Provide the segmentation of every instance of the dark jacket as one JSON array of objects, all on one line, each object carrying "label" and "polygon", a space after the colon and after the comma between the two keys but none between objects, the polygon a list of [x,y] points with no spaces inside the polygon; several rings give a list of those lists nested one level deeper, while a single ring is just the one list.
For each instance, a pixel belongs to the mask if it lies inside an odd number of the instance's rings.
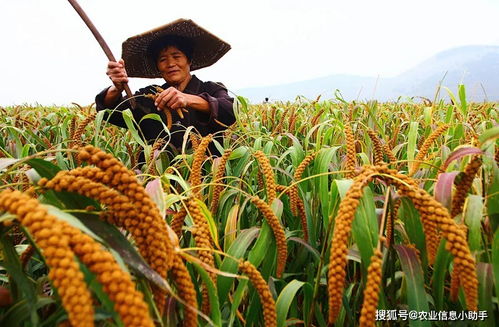
[{"label": "dark jacket", "polygon": [[[184,118],[180,118],[176,111],[171,111],[173,123],[171,130],[170,151],[179,152],[182,146],[185,129],[192,125],[203,136],[217,133],[216,138],[220,143],[223,137],[220,132],[227,129],[216,121],[228,126],[235,122],[235,118],[233,110],[233,99],[228,95],[227,90],[223,84],[211,82],[202,82],[194,74],[183,92],[189,94],[199,96],[208,102],[210,107],[210,115],[193,109],[187,109],[189,112],[183,112]],[[144,136],[145,141],[151,144],[158,138],[162,138],[167,139],[167,134],[162,124],[156,120],[150,119],[140,120],[149,113],[155,113],[159,115],[166,126],[167,122],[165,114],[157,110],[152,99],[144,97],[136,97],[137,107],[132,112],[135,120],[139,125],[141,131]],[[106,114],[104,119],[115,125],[126,128],[127,127],[120,111],[131,107],[128,100],[117,108],[110,116]],[[95,98],[97,111],[105,109],[104,100],[108,87],[101,92]],[[134,95],[149,94],[156,94],[155,85],[151,85],[137,91]],[[209,146],[212,154],[219,155],[213,143]],[[125,99],[121,98],[109,109],[113,109]],[[170,86],[166,83],[161,86],[162,89],[166,89]]]}]

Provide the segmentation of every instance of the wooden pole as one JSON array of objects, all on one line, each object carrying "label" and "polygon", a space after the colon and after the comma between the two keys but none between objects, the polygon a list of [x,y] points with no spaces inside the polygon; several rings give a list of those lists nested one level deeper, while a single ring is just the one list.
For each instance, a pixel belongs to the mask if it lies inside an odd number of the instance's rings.
[{"label": "wooden pole", "polygon": [[[68,0],[69,2],[79,15],[85,23],[90,30],[97,41],[106,55],[109,61],[117,62],[109,47],[95,26],[76,0]],[[124,88],[127,95],[130,100],[131,107],[134,109],[135,107],[135,99],[131,96],[133,96],[128,84],[125,84]]]}]

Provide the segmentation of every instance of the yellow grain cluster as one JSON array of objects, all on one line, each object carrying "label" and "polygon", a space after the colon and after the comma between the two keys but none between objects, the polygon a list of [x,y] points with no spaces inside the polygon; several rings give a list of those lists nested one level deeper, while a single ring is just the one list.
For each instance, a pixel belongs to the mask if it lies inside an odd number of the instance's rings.
[{"label": "yellow grain cluster", "polygon": [[[299,196],[298,185],[294,185],[290,190],[289,194],[290,200],[290,204],[293,215],[300,217],[302,228],[304,235],[304,240],[308,242],[308,227],[306,214],[303,202]],[[315,157],[317,153],[313,153],[306,156],[299,165],[296,170],[293,177],[294,181],[297,182],[301,180],[303,173],[308,166]]]},{"label": "yellow grain cluster", "polygon": [[380,250],[376,249],[371,259],[367,274],[367,279],[366,286],[364,292],[364,298],[359,322],[359,326],[364,327],[374,327],[376,319],[376,312],[378,305],[379,296],[382,274],[382,254]]},{"label": "yellow grain cluster", "polygon": [[208,250],[200,250],[199,255],[200,259],[209,266],[214,267],[214,260],[213,256],[212,251],[209,250],[213,248],[213,243],[207,220],[201,211],[196,199],[192,198],[187,200],[187,206],[189,211],[189,215],[192,217],[194,224],[194,229],[193,233],[196,241],[196,245],[199,247]]},{"label": "yellow grain cluster", "polygon": [[[451,301],[456,302],[458,298],[458,293],[460,285],[460,277],[461,273],[459,269],[459,266],[456,265],[455,264],[451,273],[450,290],[449,292]],[[464,234],[465,235],[467,235],[467,226],[463,224],[459,224],[458,226]]]},{"label": "yellow grain cluster", "polygon": [[257,151],[253,154],[256,157],[261,168],[265,179],[266,188],[267,192],[267,201],[270,205],[276,197],[276,184],[274,174],[269,160],[265,154],[261,151]]},{"label": "yellow grain cluster", "polygon": [[74,147],[78,147],[82,146],[82,140],[81,138],[88,124],[95,120],[96,114],[94,113],[85,118],[78,126],[78,127],[72,136],[72,146]]},{"label": "yellow grain cluster", "polygon": [[[195,198],[190,198],[187,202],[187,206],[194,223],[194,227],[192,231],[197,247],[202,248],[197,252],[201,261],[210,267],[215,267],[215,263],[212,251],[213,247],[213,243],[206,217],[201,212],[201,210]],[[202,289],[202,309],[203,313],[208,314],[209,312],[209,299],[207,287],[206,287]],[[209,272],[211,279],[216,283],[216,274]]]},{"label": "yellow grain cluster", "polygon": [[77,115],[73,115],[73,116],[70,123],[68,135],[70,140],[74,140],[73,139],[76,129]]},{"label": "yellow grain cluster", "polygon": [[125,146],[127,150],[127,153],[130,159],[130,164],[133,169],[137,164],[137,159],[136,154],[133,149],[132,145],[128,143],[125,143]]},{"label": "yellow grain cluster", "polygon": [[397,139],[399,135],[400,129],[402,124],[400,123],[395,123],[394,126],[392,134],[391,133],[392,137],[389,142],[388,148],[391,149],[392,149],[398,144]]},{"label": "yellow grain cluster", "polygon": [[155,162],[156,161],[155,152],[159,150],[165,143],[166,142],[162,139],[157,139],[154,143],[152,147],[148,162],[149,166],[149,170],[148,171],[150,175],[154,175],[156,173],[156,169]]},{"label": "yellow grain cluster", "polygon": [[289,133],[294,134],[296,127],[296,121],[298,117],[298,116],[297,112],[296,107],[293,107],[292,113],[290,114],[289,123],[289,130],[288,128]]},{"label": "yellow grain cluster", "polygon": [[330,259],[328,275],[329,311],[329,323],[334,323],[340,311],[342,301],[342,297],[345,284],[347,258],[349,237],[351,232],[351,227],[354,217],[356,209],[359,205],[363,187],[370,181],[376,172],[374,168],[370,167],[364,167],[355,179],[352,185],[341,202],[335,221],[334,231],[330,251]]},{"label": "yellow grain cluster", "polygon": [[[303,238],[307,243],[309,237],[308,233],[307,220],[305,208],[304,204],[301,198],[297,197],[296,201],[298,214],[299,215],[303,231]],[[276,185],[276,191],[279,192],[285,192],[289,197],[291,202],[291,199],[292,187],[287,187],[283,185],[277,184]]]},{"label": "yellow grain cluster", "polygon": [[329,322],[334,323],[341,307],[346,274],[345,270],[348,250],[347,246],[351,229],[351,224],[362,193],[362,188],[376,175],[397,187],[400,196],[406,196],[412,200],[421,217],[427,238],[427,244],[430,263],[434,258],[434,254],[430,254],[438,247],[438,238],[434,240],[432,235],[438,235],[438,228],[447,242],[447,249],[454,255],[454,263],[458,270],[460,279],[465,293],[468,310],[477,310],[477,277],[475,267],[475,262],[471,254],[464,234],[451,218],[447,210],[437,201],[424,190],[419,188],[413,179],[385,166],[369,166],[364,168],[354,182],[341,202],[335,222],[335,227],[332,241],[328,276],[329,276],[328,288],[329,296]]},{"label": "yellow grain cluster", "polygon": [[196,291],[193,283],[189,273],[182,260],[180,255],[176,255],[173,261],[173,265],[170,271],[170,273],[175,284],[178,292],[185,303],[184,310],[184,314],[183,327],[194,327],[198,326],[197,319],[197,302]]},{"label": "yellow grain cluster", "polygon": [[[173,259],[173,247],[168,238],[168,228],[157,207],[143,187],[138,181],[134,173],[130,171],[114,157],[92,146],[89,145],[79,149],[78,159],[96,166],[79,168],[63,173],[71,176],[85,179],[91,182],[100,183],[121,193],[122,196],[119,207],[111,208],[111,217],[121,217],[118,219],[133,235],[141,254],[155,271],[165,278]],[[159,309],[163,308],[166,300],[164,291],[154,287],[153,291]],[[89,192],[91,197],[97,197],[100,191],[95,191],[96,184],[91,187],[84,187],[85,182],[81,182],[81,188]],[[54,183],[60,186],[65,184],[61,178],[61,183]],[[103,194],[111,194],[111,190],[106,190]],[[74,192],[81,192],[78,188]]]},{"label": "yellow grain cluster", "polygon": [[418,154],[416,155],[414,164],[412,165],[412,169],[410,170],[408,175],[411,176],[418,170],[421,163],[425,158],[428,153],[429,150],[434,141],[440,136],[449,128],[449,124],[441,124],[436,130],[431,133],[429,137],[425,140],[423,144],[420,148]]},{"label": "yellow grain cluster", "polygon": [[200,139],[199,135],[191,132],[189,135],[190,140],[191,142],[192,148],[195,152],[196,151],[200,143]]},{"label": "yellow grain cluster", "polygon": [[268,285],[263,278],[260,273],[249,261],[245,261],[241,260],[239,264],[239,270],[247,275],[255,289],[257,290],[263,310],[263,312],[265,327],[270,327],[277,326],[277,316],[276,311],[275,302],[273,298]]},{"label": "yellow grain cluster", "polygon": [[367,128],[367,132],[373,144],[374,160],[374,164],[377,165],[382,164],[384,160],[383,159],[383,147],[375,132],[371,129]]},{"label": "yellow grain cluster", "polygon": [[202,171],[202,165],[205,159],[208,146],[212,140],[212,135],[210,134],[204,137],[203,137],[199,145],[195,151],[193,157],[192,168],[191,166],[190,184],[194,195],[199,199],[201,195],[201,190],[200,185],[201,187]]},{"label": "yellow grain cluster", "polygon": [[277,217],[274,213],[269,205],[259,197],[255,196],[251,198],[251,202],[257,207],[265,218],[267,222],[271,228],[275,237],[277,246],[277,262],[276,275],[279,279],[281,277],[285,267],[287,258],[287,248],[286,239],[283,227],[281,225]]},{"label": "yellow grain cluster", "polygon": [[476,155],[472,159],[466,167],[462,178],[456,188],[454,195],[452,199],[451,214],[452,218],[456,216],[462,212],[466,196],[472,185],[474,179],[480,168],[482,164],[482,160],[480,156]]},{"label": "yellow grain cluster", "polygon": [[18,191],[5,190],[0,193],[0,210],[16,215],[21,224],[26,227],[40,248],[49,269],[49,278],[57,289],[61,298],[62,304],[68,314],[70,322],[75,326],[94,326],[94,314],[91,297],[83,278],[83,274],[79,269],[78,264],[74,258],[74,254],[69,245],[69,240],[67,236],[62,233],[57,220],[54,216],[48,214],[47,210],[36,200]]},{"label": "yellow grain cluster", "polygon": [[349,124],[346,124],[344,129],[346,142],[346,146],[347,152],[346,157],[345,170],[349,170],[345,175],[346,178],[351,179],[355,177],[355,170],[357,165],[356,154],[357,154],[355,146],[355,140],[352,128]]},{"label": "yellow grain cluster", "polygon": [[[308,166],[314,159],[316,155],[316,153],[312,153],[312,154],[307,155],[298,166],[296,170],[295,171],[293,178],[295,182],[296,182],[300,181],[305,170]],[[298,187],[296,184],[295,186],[291,188],[291,208],[292,212],[296,217],[297,215],[298,196]]]},{"label": "yellow grain cluster", "polygon": [[182,233],[182,228],[184,224],[185,218],[187,214],[187,212],[183,206],[182,208],[173,215],[171,225],[172,230],[174,231],[179,239]]},{"label": "yellow grain cluster", "polygon": [[[221,184],[222,180],[225,175],[225,167],[229,157],[232,152],[232,149],[226,149],[223,154],[219,161],[217,170],[213,179],[213,183]],[[220,195],[225,186],[222,185],[216,185],[213,187],[211,207],[211,211],[214,215],[216,212],[218,207]]]},{"label": "yellow grain cluster", "polygon": [[386,245],[386,247],[390,247],[393,241],[393,233],[394,223],[398,216],[398,211],[400,207],[401,203],[401,199],[398,199],[393,201],[393,206],[388,217],[385,229]]},{"label": "yellow grain cluster", "polygon": [[153,327],[154,324],[149,315],[148,307],[144,301],[142,293],[136,290],[136,285],[131,279],[130,275],[122,270],[110,252],[106,251],[94,240],[77,229],[64,222],[60,222],[61,229],[63,234],[68,237],[70,245],[74,252],[80,259],[96,276],[102,286],[104,291],[114,303],[114,309],[119,315],[125,326],[136,326]]},{"label": "yellow grain cluster", "polygon": [[447,209],[424,190],[413,186],[415,182],[407,176],[400,174],[393,170],[385,170],[384,173],[394,176],[392,182],[397,185],[399,193],[403,196],[409,197],[413,201],[415,208],[419,211],[421,218],[425,217],[435,223],[443,236],[447,241],[446,248],[454,257],[454,265],[458,270],[460,280],[464,290],[468,310],[477,311],[478,284],[475,263],[466,240],[466,235],[451,217]]}]

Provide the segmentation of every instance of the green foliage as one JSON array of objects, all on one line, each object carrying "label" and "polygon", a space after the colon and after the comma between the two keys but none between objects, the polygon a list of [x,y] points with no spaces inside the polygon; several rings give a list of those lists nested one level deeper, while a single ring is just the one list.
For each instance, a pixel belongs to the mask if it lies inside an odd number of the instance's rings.
[{"label": "green foliage", "polygon": [[[214,157],[209,155],[204,162],[200,206],[215,241],[215,283],[199,261],[187,259],[187,266],[198,292],[207,284],[211,308],[209,319],[199,318],[200,325],[229,326],[263,326],[262,307],[257,293],[245,278],[238,278],[238,259],[248,260],[260,271],[276,302],[277,325],[327,326],[328,312],[327,278],[331,239],[339,206],[352,182],[345,178],[346,145],[343,130],[346,123],[352,127],[355,139],[357,167],[372,163],[374,153],[366,129],[371,127],[398,159],[390,166],[402,172],[409,171],[424,139],[442,122],[450,123],[449,133],[435,141],[414,177],[427,192],[435,196],[436,182],[443,172],[453,177],[463,171],[471,155],[482,151],[484,163],[467,198],[464,211],[455,222],[467,224],[469,245],[475,256],[480,284],[480,310],[488,310],[489,317],[498,315],[499,279],[499,170],[493,157],[498,148],[497,103],[468,103],[464,87],[460,85],[457,96],[451,95],[454,103],[415,103],[413,99],[389,103],[346,101],[340,99],[310,101],[300,97],[294,102],[250,105],[243,97],[236,103],[237,123],[219,146],[232,151],[225,168],[224,186],[218,208],[210,212],[214,183]],[[51,178],[59,171],[79,167],[72,141],[71,120],[79,123],[95,110],[91,107],[55,108],[18,106],[1,109],[7,113],[0,115],[0,189],[13,188],[25,191],[30,186],[34,186],[34,195],[60,219],[64,219],[101,242],[133,277],[143,292],[158,325],[172,326],[183,319],[179,298],[172,298],[165,316],[160,317],[151,296],[151,286],[177,290],[151,269],[137,251],[129,234],[97,218],[106,208],[96,201],[76,194],[51,191],[41,193],[35,183],[42,177]],[[380,217],[392,215],[392,205],[384,213],[387,185],[374,180],[365,190],[355,217],[348,246],[347,280],[338,325],[353,326],[358,324],[363,298],[367,269],[375,247],[382,247],[384,256],[380,310],[411,309],[421,311],[466,310],[462,302],[452,303],[448,296],[452,258],[442,240],[433,266],[428,266],[424,231],[420,216],[410,200],[404,198],[393,223],[394,243],[388,249],[380,235],[387,235]],[[129,129],[120,129],[107,123],[103,112],[86,127],[80,141],[100,148],[116,157],[129,168],[138,170],[138,176],[170,223],[172,213],[181,209],[191,192],[189,181],[193,150],[187,147],[173,158],[159,158],[155,166],[148,161],[143,168],[135,163],[139,151],[151,152],[151,146],[145,143],[130,111],[125,111],[123,117]],[[0,308],[0,326],[53,326],[67,317],[56,291],[48,282],[43,256],[36,251],[23,269],[19,260],[21,250],[34,242],[27,231],[4,226],[1,230],[0,286],[7,288],[14,298],[12,304]],[[252,154],[261,149],[270,160],[277,183],[287,187],[298,186],[298,195],[303,202],[310,239],[304,241],[301,220],[291,212],[291,200],[287,192],[281,192],[271,208],[280,220],[287,238],[288,255],[285,272],[281,278],[275,277],[277,250],[274,234],[257,208],[248,201],[255,194],[265,199],[265,189],[261,189],[261,170]],[[103,326],[120,326],[121,321],[93,275],[82,267],[96,301],[96,320]],[[192,232],[192,219],[187,216],[178,245],[192,258],[198,255]],[[317,154],[299,182],[293,179],[294,172],[305,156],[312,153]],[[451,181],[439,195],[448,204],[452,196]],[[403,326],[429,326],[428,321],[399,322]],[[0,211],[0,223],[15,218]],[[491,318],[482,326],[493,326],[496,321]],[[439,169],[447,160],[450,164],[445,171]]]}]

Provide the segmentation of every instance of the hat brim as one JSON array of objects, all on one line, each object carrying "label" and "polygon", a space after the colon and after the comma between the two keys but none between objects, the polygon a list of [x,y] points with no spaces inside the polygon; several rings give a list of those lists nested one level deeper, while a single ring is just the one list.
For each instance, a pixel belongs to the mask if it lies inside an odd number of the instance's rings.
[{"label": "hat brim", "polygon": [[128,77],[157,78],[162,77],[156,66],[150,59],[149,53],[151,44],[158,39],[167,36],[178,36],[187,38],[191,40],[193,49],[190,70],[192,71],[213,65],[216,62],[230,50],[231,46],[227,43],[196,24],[191,20],[183,19],[179,19],[175,21],[138,35],[128,38],[122,45],[122,57],[125,62]]}]

